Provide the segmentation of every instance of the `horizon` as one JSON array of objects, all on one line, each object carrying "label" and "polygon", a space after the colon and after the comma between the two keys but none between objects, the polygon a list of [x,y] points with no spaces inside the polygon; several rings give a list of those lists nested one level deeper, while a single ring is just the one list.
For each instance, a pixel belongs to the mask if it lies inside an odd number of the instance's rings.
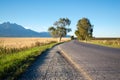
[{"label": "horizon", "polygon": [[[109,39],[115,38],[116,39],[120,39],[120,37],[92,37],[95,38],[99,38],[103,39],[102,38],[108,39],[111,38]],[[7,23],[11,24],[15,24],[20,26],[26,29],[28,29],[23,26],[19,24],[15,23],[7,22],[2,22],[4,23],[0,23],[1,24]],[[40,33],[49,33],[49,31],[45,31],[39,32],[35,31],[35,32]],[[64,37],[69,37],[73,35],[67,35]],[[31,37],[34,38],[41,38],[39,37]],[[27,30],[31,30],[33,31],[35,30],[29,29]],[[28,37],[23,37],[24,38],[30,38]],[[44,38],[48,38],[48,37],[42,37]],[[12,37],[7,37],[7,38],[11,38]],[[49,37],[50,38],[52,38],[52,36]],[[19,37],[18,38],[23,38],[21,37]],[[13,39],[14,37],[13,37],[12,35]],[[2,38],[1,36],[0,38]],[[4,36],[3,38],[5,38]],[[18,37],[16,37],[14,38],[16,38]],[[76,36],[75,35],[75,37],[76,37]]]},{"label": "horizon", "polygon": [[93,33],[93,37],[120,37],[120,23],[119,25],[120,17],[120,10],[119,12],[120,6],[120,1],[118,0],[79,0],[50,0],[52,1],[46,0],[22,0],[18,1],[14,0],[1,0],[0,3],[0,23],[1,25],[4,21],[5,22],[15,23],[24,27],[27,29],[30,29],[39,32],[47,32],[48,28],[53,25],[53,23],[59,19],[60,18],[68,18],[71,20],[71,24],[69,27],[73,30],[67,35],[73,35],[76,29],[77,29],[76,25],[78,20],[84,17],[88,18],[90,21],[92,25],[94,25]]}]

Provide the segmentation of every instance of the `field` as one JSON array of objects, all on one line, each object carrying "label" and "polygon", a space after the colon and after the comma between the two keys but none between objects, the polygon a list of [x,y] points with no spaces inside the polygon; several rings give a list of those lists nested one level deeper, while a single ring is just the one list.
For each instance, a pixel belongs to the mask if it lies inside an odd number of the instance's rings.
[{"label": "field", "polygon": [[[43,44],[50,43],[52,40],[52,42],[56,42],[59,40],[56,38],[0,38],[0,47],[13,48],[19,48],[30,47],[34,46],[38,43]],[[71,39],[70,38],[62,38],[62,41],[66,41]]]},{"label": "field", "polygon": [[[2,54],[6,54],[16,52],[27,49],[32,47],[39,46],[45,44],[47,44],[51,42],[56,42],[59,40],[56,38],[0,38],[0,56]],[[71,39],[69,38],[64,38],[63,37],[62,42],[69,40]]]},{"label": "field", "polygon": [[99,45],[110,47],[116,48],[120,48],[120,39],[105,39],[107,40],[103,39],[99,40],[98,39],[96,40],[91,40],[86,42]]},{"label": "field", "polygon": [[[0,38],[0,80],[4,80],[4,79],[8,80],[12,80],[17,78],[21,73],[25,71],[28,66],[32,64],[32,63],[37,57],[38,56],[44,51],[52,47],[57,44],[57,39],[53,38]],[[67,41],[71,39],[68,38],[63,38],[62,41]]]}]

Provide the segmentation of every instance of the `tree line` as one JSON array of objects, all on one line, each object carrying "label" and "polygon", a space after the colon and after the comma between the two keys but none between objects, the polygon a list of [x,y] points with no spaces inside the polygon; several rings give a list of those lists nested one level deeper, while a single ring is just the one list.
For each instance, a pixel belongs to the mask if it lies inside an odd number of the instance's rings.
[{"label": "tree line", "polygon": [[[71,27],[70,29],[69,27],[71,23],[70,19],[66,18],[61,18],[52,25],[54,26],[49,27],[48,31],[49,31],[52,37],[59,38],[58,42],[59,41],[60,42],[62,38],[63,36],[64,38],[67,34],[67,33],[71,31]],[[82,40],[87,40],[92,39],[93,35],[93,25],[91,25],[91,23],[89,19],[87,18],[83,18],[79,20],[78,20],[77,24],[76,27],[77,25],[77,30],[75,32],[76,37],[77,35],[77,39]],[[74,37],[75,36],[72,36],[72,40]]]}]

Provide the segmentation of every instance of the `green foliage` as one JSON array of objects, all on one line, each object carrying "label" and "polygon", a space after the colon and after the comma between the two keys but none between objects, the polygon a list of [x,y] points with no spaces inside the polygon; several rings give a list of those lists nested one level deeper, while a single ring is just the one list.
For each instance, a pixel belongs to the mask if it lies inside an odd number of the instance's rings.
[{"label": "green foliage", "polygon": [[[51,27],[47,30],[51,33],[52,37],[54,37],[58,38],[59,36],[59,41],[61,41],[61,38],[66,36],[69,31],[70,33],[71,29],[70,28],[66,28],[67,25],[68,27],[71,23],[71,21],[67,18],[61,18],[53,24],[55,25]],[[54,28],[54,26],[55,26],[55,27]]]},{"label": "green foliage", "polygon": [[83,18],[79,20],[77,24],[77,31],[76,29],[75,33],[79,40],[87,40],[91,38],[92,38],[93,26],[92,24],[91,26],[91,24],[89,20],[90,19],[84,18]]},{"label": "green foliage", "polygon": [[61,18],[53,24],[58,27],[64,27],[68,25],[68,27],[71,23],[71,21],[67,18]]},{"label": "green foliage", "polygon": [[2,55],[4,56],[0,57],[0,80],[6,79],[9,80],[7,79],[12,80],[14,79],[19,75],[33,62],[37,56],[41,54],[41,53],[47,49],[52,47],[52,46],[56,44],[57,43],[51,43],[49,44],[48,44],[41,46],[34,47],[26,50],[22,51],[12,54]]}]

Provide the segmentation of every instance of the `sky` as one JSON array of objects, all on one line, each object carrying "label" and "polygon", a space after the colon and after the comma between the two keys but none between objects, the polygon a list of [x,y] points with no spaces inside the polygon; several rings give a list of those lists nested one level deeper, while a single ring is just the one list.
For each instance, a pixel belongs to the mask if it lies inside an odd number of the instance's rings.
[{"label": "sky", "polygon": [[40,32],[47,31],[49,27],[53,25],[55,21],[58,21],[60,17],[61,18],[69,18],[71,21],[71,25],[68,27],[72,29],[73,30],[69,33],[67,34],[72,35],[74,35],[75,30],[77,29],[76,25],[78,21],[79,20],[85,17],[89,19],[92,25],[94,25],[93,32],[93,36],[96,37],[120,37],[120,0],[0,0],[0,24],[4,23],[2,22],[7,22],[16,23],[23,26],[28,29],[31,29],[35,31]]}]

